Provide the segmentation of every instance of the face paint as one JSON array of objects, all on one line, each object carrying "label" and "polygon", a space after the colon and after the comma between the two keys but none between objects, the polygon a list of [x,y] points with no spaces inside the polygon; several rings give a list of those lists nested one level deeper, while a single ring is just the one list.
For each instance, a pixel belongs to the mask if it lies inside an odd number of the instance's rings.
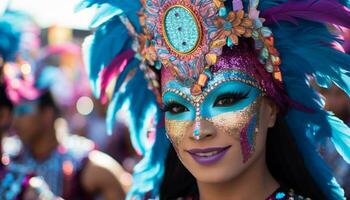
[{"label": "face paint", "polygon": [[258,132],[255,127],[256,127],[257,121],[257,115],[255,114],[246,125],[242,130],[240,134],[240,138],[241,148],[243,156],[243,163],[247,162],[250,157],[254,151],[255,149],[255,141],[256,133]]},{"label": "face paint", "polygon": [[[177,113],[166,111],[166,127],[169,137],[173,144],[179,145],[189,130],[193,131],[196,137],[196,131],[199,132],[202,120],[210,122],[215,129],[234,137],[238,140],[240,140],[244,162],[249,158],[254,149],[254,139],[255,137],[254,130],[256,126],[257,118],[252,116],[257,116],[258,104],[258,98],[261,94],[261,90],[254,80],[240,72],[229,70],[216,73],[213,78],[208,84],[208,86],[200,96],[192,96],[188,87],[182,86],[179,82],[171,81],[163,88],[163,103],[167,106],[174,104],[178,106],[177,110],[182,106],[182,111]],[[232,104],[220,106],[215,104],[223,95],[235,100]]]},{"label": "face paint", "polygon": [[170,140],[174,145],[175,147],[179,145],[183,139],[187,130],[192,128],[193,126],[193,121],[188,121],[190,120],[184,121],[172,120],[166,119],[165,124],[166,122],[166,131],[168,135]]}]

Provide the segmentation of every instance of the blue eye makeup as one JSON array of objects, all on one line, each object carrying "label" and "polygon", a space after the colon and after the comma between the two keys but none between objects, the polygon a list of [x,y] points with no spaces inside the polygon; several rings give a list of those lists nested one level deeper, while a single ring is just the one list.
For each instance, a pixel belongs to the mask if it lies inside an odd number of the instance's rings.
[{"label": "blue eye makeup", "polygon": [[201,106],[201,115],[204,117],[210,118],[226,112],[233,112],[241,110],[250,105],[261,93],[259,89],[255,87],[249,85],[238,81],[228,81],[213,89],[209,93],[203,102]]},{"label": "blue eye makeup", "polygon": [[195,110],[193,105],[185,99],[177,94],[176,94],[172,92],[166,92],[163,97],[163,111],[165,112],[165,116],[167,119],[174,120],[193,120],[195,115],[194,109]]},{"label": "blue eye makeup", "polygon": [[248,97],[249,92],[244,93],[242,92],[230,92],[228,93],[224,93],[217,97],[214,103],[214,107],[227,107],[231,106]]}]

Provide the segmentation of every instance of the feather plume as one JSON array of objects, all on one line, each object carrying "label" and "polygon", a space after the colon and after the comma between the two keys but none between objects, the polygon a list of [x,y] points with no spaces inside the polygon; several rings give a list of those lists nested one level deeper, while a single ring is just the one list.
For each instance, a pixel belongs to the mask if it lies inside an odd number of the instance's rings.
[{"label": "feather plume", "polygon": [[274,7],[265,10],[261,13],[261,17],[265,18],[265,24],[271,24],[275,23],[279,21],[288,21],[292,23],[297,24],[298,22],[297,18],[324,23],[328,23],[335,24],[346,27],[350,28],[350,10],[336,0],[308,0],[304,1],[296,0],[291,0],[289,1]]}]

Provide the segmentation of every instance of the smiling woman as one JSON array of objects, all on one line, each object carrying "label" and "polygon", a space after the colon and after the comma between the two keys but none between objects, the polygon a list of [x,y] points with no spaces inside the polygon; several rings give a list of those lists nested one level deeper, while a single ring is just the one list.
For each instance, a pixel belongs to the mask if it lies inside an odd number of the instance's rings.
[{"label": "smiling woman", "polygon": [[[164,107],[166,132],[174,147],[169,149],[165,175],[162,183],[160,195],[162,199],[175,199],[186,196],[195,198],[203,196],[210,199],[222,195],[229,197],[240,197],[248,199],[260,199],[268,197],[273,199],[275,193],[284,194],[287,199],[288,189],[292,189],[305,196],[311,196],[315,199],[324,199],[324,196],[307,171],[293,140],[287,135],[279,133],[289,132],[288,128],[281,126],[279,121],[275,126],[278,113],[277,105],[270,99],[259,85],[258,80],[251,77],[245,72],[237,70],[243,66],[231,65],[217,71],[204,90],[202,99],[196,102],[195,96],[190,93],[190,89],[174,77],[166,76],[165,67],[162,73],[161,79],[167,77],[166,81],[162,81],[163,101]],[[224,48],[223,56],[220,61],[249,55],[251,41],[245,39],[240,41],[240,45],[232,48]],[[288,150],[277,154],[283,148],[277,148],[282,142]],[[285,158],[296,158],[293,163],[286,162]],[[303,176],[287,173],[283,171],[303,173]],[[255,191],[251,194],[242,194],[242,191]],[[200,128],[196,138],[196,122]],[[252,59],[250,67],[257,67]],[[299,182],[308,183],[301,187]],[[173,156],[175,150],[178,158]],[[276,160],[282,161],[276,164]]]},{"label": "smiling woman", "polygon": [[350,129],[342,122],[324,110],[322,100],[309,83],[309,77],[313,75],[322,86],[334,81],[350,95],[349,72],[350,57],[332,47],[338,40],[329,25],[349,27],[350,10],[343,5],[349,5],[346,1],[328,0],[307,0],[303,1],[273,0],[226,1],[222,0],[158,0],[122,1],[85,0],[80,6],[87,7],[98,4],[101,8],[95,17],[96,33],[85,41],[85,49],[90,78],[97,97],[105,100],[107,88],[114,86],[109,100],[108,123],[112,130],[116,112],[121,108],[129,111],[127,120],[133,145],[143,158],[135,168],[132,188],[128,194],[127,199],[195,199],[210,200],[214,199],[271,200],[302,199],[306,198],[335,200],[344,199],[344,193],[319,155],[316,147],[329,138],[346,161],[350,162]]}]

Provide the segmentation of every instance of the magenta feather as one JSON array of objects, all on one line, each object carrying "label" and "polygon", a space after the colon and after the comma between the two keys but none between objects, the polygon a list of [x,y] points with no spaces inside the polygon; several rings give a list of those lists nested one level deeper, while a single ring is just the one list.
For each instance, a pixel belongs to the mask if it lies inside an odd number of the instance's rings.
[{"label": "magenta feather", "polygon": [[125,68],[130,60],[130,59],[134,57],[135,53],[132,49],[128,49],[114,58],[111,63],[100,72],[101,82],[101,100],[103,103],[107,102],[106,90],[110,82],[122,72]]},{"label": "magenta feather", "polygon": [[341,4],[336,0],[291,0],[287,2],[274,7],[268,8],[262,12],[261,17],[265,19],[265,24],[271,24],[275,23],[279,21],[288,21],[297,24],[297,18],[324,23],[326,22],[331,24],[338,25],[345,27],[350,28],[350,9]]}]

